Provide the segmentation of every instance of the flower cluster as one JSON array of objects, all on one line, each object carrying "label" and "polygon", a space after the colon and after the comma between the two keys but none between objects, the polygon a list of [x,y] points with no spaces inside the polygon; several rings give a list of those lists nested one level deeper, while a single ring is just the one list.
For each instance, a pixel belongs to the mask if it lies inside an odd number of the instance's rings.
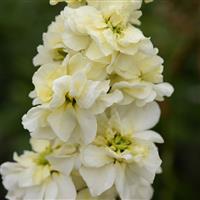
[{"label": "flower cluster", "polygon": [[30,131],[32,151],[26,151],[20,156],[14,154],[14,162],[6,162],[0,167],[4,186],[8,191],[7,198],[12,200],[17,199],[29,200],[38,199],[68,199],[72,200],[99,199],[119,199],[146,200],[151,199],[153,190],[151,185],[156,174],[161,172],[161,161],[155,143],[163,143],[162,137],[151,129],[159,122],[160,110],[156,101],[163,101],[165,96],[169,97],[173,92],[173,87],[168,83],[163,82],[163,60],[158,54],[158,49],[154,47],[150,39],[144,36],[141,30],[137,27],[140,23],[142,0],[50,0],[50,4],[54,5],[60,2],[67,2],[66,6],[48,28],[47,32],[43,34],[43,44],[38,47],[38,53],[33,60],[34,65],[39,67],[33,76],[34,90],[29,94],[33,101],[33,107],[23,116],[22,121],[24,128]]}]

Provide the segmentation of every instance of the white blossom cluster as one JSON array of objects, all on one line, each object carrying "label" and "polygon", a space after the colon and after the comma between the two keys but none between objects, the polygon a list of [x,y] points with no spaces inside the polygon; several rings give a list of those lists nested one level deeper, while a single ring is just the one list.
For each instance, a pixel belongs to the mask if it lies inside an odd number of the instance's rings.
[{"label": "white blossom cluster", "polygon": [[59,200],[63,199],[70,200],[110,200],[118,198],[125,200],[150,200],[153,193],[152,184],[156,174],[161,172],[161,161],[155,143],[163,143],[162,137],[151,129],[159,122],[160,110],[156,101],[162,101],[165,96],[169,97],[173,92],[173,88],[170,84],[163,82],[163,60],[158,54],[158,49],[154,47],[150,39],[144,36],[141,30],[137,28],[140,22],[142,0],[49,0],[52,5],[62,1],[68,4],[48,28],[47,32],[43,34],[43,44],[38,47],[38,52],[33,61],[34,65],[39,67],[33,76],[34,90],[29,94],[33,101],[33,107],[23,116],[22,121],[24,128],[30,131],[32,151],[26,151],[20,156],[14,154],[14,162],[7,162],[1,165],[1,171],[4,186],[8,191],[6,198],[13,200]]}]

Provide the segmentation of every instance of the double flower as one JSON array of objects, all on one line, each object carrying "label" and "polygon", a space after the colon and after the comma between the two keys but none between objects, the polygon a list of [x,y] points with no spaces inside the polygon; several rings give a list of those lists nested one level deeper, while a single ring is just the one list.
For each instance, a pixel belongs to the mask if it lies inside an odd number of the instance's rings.
[{"label": "double flower", "polygon": [[[26,151],[20,157],[15,154],[13,163],[9,162],[2,165],[1,170],[4,185],[8,191],[7,199],[86,199],[92,197],[98,199],[114,199],[118,196],[122,199],[150,199],[153,193],[151,185],[156,174],[160,172],[161,159],[158,154],[158,150],[154,143],[162,143],[163,139],[159,134],[151,130],[159,120],[160,114],[159,105],[154,101],[163,101],[165,96],[169,97],[173,91],[173,87],[168,83],[163,82],[163,59],[157,55],[158,51],[151,42],[135,25],[139,25],[140,21],[142,0],[115,0],[111,1],[107,0],[102,1],[92,0],[65,0],[68,4],[43,35],[43,44],[38,47],[38,53],[33,60],[34,66],[40,66],[33,76],[34,90],[29,94],[33,101],[33,107],[23,116],[22,121],[23,127],[30,132],[31,138],[32,151]],[[51,5],[62,1],[51,0]]]}]

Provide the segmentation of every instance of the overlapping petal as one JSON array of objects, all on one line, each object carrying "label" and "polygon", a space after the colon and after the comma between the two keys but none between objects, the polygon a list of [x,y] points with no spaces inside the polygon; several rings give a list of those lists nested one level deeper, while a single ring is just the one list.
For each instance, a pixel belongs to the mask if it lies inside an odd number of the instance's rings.
[{"label": "overlapping petal", "polygon": [[[140,29],[135,26],[140,24],[139,18],[142,14],[141,10],[142,0],[60,0],[50,0],[51,6],[63,1],[68,4],[64,9],[49,26],[47,32],[43,34],[43,44],[38,46],[38,53],[33,60],[33,64],[40,67],[33,76],[34,89],[29,95],[33,100],[33,107],[23,116],[22,121],[24,128],[30,131],[32,151],[26,151],[20,156],[14,153],[14,162],[9,162],[2,164],[0,170],[5,188],[8,190],[7,199],[64,199],[77,200],[88,199],[97,200],[106,199],[113,200],[119,197],[123,200],[131,199],[140,200],[150,200],[153,193],[152,184],[156,174],[161,172],[161,161],[157,148],[154,143],[164,143],[163,138],[157,133],[151,129],[158,123],[160,116],[160,110],[158,104],[154,101],[163,101],[165,96],[170,97],[174,90],[169,83],[163,82],[163,60],[158,54],[158,49],[154,48],[150,38],[145,37]],[[150,2],[153,0],[146,0],[143,2]]]}]

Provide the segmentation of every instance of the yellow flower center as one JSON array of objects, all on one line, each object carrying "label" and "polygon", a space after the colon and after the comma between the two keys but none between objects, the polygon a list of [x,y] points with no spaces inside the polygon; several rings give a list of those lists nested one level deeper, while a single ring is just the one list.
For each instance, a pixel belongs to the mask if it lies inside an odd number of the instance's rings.
[{"label": "yellow flower center", "polygon": [[70,95],[66,94],[65,96],[66,104],[67,104],[71,103],[73,107],[76,103],[76,102],[75,98],[71,97]]},{"label": "yellow flower center", "polygon": [[46,165],[50,165],[48,159],[47,161],[46,156],[48,156],[52,151],[52,149],[48,147],[47,149],[46,147],[46,150],[40,153],[36,159],[35,162],[39,165],[45,166]]},{"label": "yellow flower center", "polygon": [[[124,135],[120,133],[114,129],[108,129],[104,135],[102,136],[97,136],[97,137],[94,143],[98,146],[102,146],[109,149],[114,152],[118,154],[119,157],[114,159],[115,161],[124,162],[132,162],[133,160],[136,162],[140,162],[148,156],[148,154],[149,150],[147,145],[138,140],[133,138],[132,136],[128,134]],[[128,157],[124,156],[127,155],[128,155]]]},{"label": "yellow flower center", "polygon": [[113,33],[117,36],[121,35],[126,25],[126,23],[125,23],[123,18],[120,13],[114,12],[110,15],[110,12],[107,16],[106,12],[104,16],[105,22],[107,24],[107,28],[111,29]]},{"label": "yellow flower center", "polygon": [[67,52],[64,52],[66,51],[62,48],[58,48],[54,50],[53,53],[53,60],[56,61],[63,61],[67,54]]},{"label": "yellow flower center", "polygon": [[115,133],[115,135],[111,137],[109,136],[106,137],[106,145],[112,150],[117,153],[122,153],[126,150],[129,149],[129,148],[132,143],[132,142],[128,137],[124,136],[123,137],[120,133],[116,132],[118,133]]}]

